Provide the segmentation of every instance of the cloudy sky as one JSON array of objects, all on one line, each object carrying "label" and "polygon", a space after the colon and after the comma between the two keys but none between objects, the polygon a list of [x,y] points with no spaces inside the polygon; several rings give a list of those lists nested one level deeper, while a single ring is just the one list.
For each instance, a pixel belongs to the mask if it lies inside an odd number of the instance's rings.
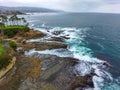
[{"label": "cloudy sky", "polygon": [[53,9],[57,9],[66,11],[83,12],[99,12],[114,13],[120,13],[120,0],[0,0],[0,6],[26,6],[39,7],[43,7]]}]

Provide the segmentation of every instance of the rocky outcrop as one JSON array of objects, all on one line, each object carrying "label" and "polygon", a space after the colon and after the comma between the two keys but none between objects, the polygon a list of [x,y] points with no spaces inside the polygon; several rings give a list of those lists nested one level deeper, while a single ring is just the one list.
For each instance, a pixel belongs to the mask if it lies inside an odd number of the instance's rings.
[{"label": "rocky outcrop", "polygon": [[64,42],[64,38],[60,37],[52,37],[47,40],[52,41]]},{"label": "rocky outcrop", "polygon": [[25,38],[28,39],[32,39],[41,38],[45,36],[45,34],[40,31],[34,30],[30,30],[30,31],[25,33]]},{"label": "rocky outcrop", "polygon": [[61,90],[73,90],[78,87],[87,87],[85,86],[93,87],[92,79],[92,75],[88,76],[90,75],[86,76],[79,76],[76,74],[75,65],[78,64],[79,60],[72,58],[67,58],[59,57],[51,55],[36,55],[40,57],[38,58],[41,58],[42,62],[41,61],[43,72],[42,71],[41,76],[39,78],[40,83],[41,81],[45,82],[50,83],[56,87]]},{"label": "rocky outcrop", "polygon": [[56,31],[50,32],[55,35],[59,35],[63,33],[65,31],[63,30],[59,30],[61,31]]},{"label": "rocky outcrop", "polygon": [[[88,87],[93,87],[92,79],[92,75],[83,76],[79,76],[76,74],[75,65],[78,64],[78,60],[73,58],[65,58],[52,55],[48,55],[40,54],[42,55],[34,54],[36,55],[29,57],[25,57],[27,56],[17,54],[16,56],[17,58],[16,65],[15,63],[16,68],[13,73],[13,71],[7,75],[8,76],[4,79],[3,79],[2,83],[0,83],[1,90],[14,90],[12,89],[19,90],[73,90],[79,87],[83,88],[87,86]],[[10,87],[5,87],[8,86]]]},{"label": "rocky outcrop", "polygon": [[23,47],[24,50],[29,50],[35,48],[35,50],[41,50],[52,49],[63,48],[67,48],[67,45],[63,43],[57,42],[29,42],[25,44],[21,44],[18,46]]},{"label": "rocky outcrop", "polygon": [[[37,87],[37,88],[41,88],[41,90],[73,90],[79,87],[83,88],[87,86],[88,87],[93,87],[92,76],[92,75],[83,76],[79,76],[76,74],[75,65],[78,64],[79,61],[77,59],[71,58],[67,58],[59,57],[52,55],[46,55],[42,54],[40,55],[36,54],[34,55],[41,59],[41,67],[42,65],[41,70],[42,68],[41,76],[40,74],[38,81],[37,79],[37,83],[39,83]],[[50,84],[51,88],[46,86],[49,86]],[[54,89],[50,89],[52,88],[54,87]],[[37,90],[36,88],[35,90]]]},{"label": "rocky outcrop", "polygon": [[71,85],[68,89],[69,90],[75,90],[76,88],[80,88],[82,89],[77,89],[80,90],[84,90],[82,88],[88,87],[90,88],[93,87],[92,76],[93,75],[87,75],[85,76],[76,76],[75,79]]},{"label": "rocky outcrop", "polygon": [[[5,79],[2,80],[2,83],[0,83],[0,90],[75,90],[76,88],[80,88],[80,90],[83,90],[84,87],[93,87],[93,85],[92,78],[93,74],[85,75],[87,76],[82,76],[78,75],[77,70],[76,72],[75,66],[79,63],[83,63],[78,60],[74,58],[66,57],[60,57],[53,55],[40,54],[36,53],[32,56],[30,58],[30,56],[28,57],[24,55],[24,51],[27,51],[31,49],[34,49],[38,51],[43,50],[50,49],[67,48],[67,45],[63,43],[62,43],[64,39],[69,39],[66,37],[59,37],[61,38],[56,37],[52,37],[50,41],[52,42],[26,42],[27,39],[39,38],[44,36],[43,34],[39,34],[42,32],[31,30],[33,31],[28,32],[24,34],[20,33],[13,39],[20,43],[18,43],[19,47],[17,50],[18,51],[15,55],[17,59],[15,66],[15,68],[9,72]],[[62,33],[63,32],[58,32],[57,31],[53,32],[54,35],[58,35]],[[8,87],[5,86],[10,86]]]},{"label": "rocky outcrop", "polygon": [[[26,80],[30,81],[27,79],[31,78],[32,82],[36,82],[36,79],[40,76],[41,70],[41,63],[40,59],[33,57],[31,58],[23,56],[25,55],[16,54],[16,58],[17,58],[15,65],[15,68],[8,73],[6,77],[1,81],[3,82],[0,82],[0,90],[18,90],[20,85],[22,85],[22,82],[25,82]],[[29,86],[30,86],[30,85],[28,82]],[[23,90],[25,90],[24,88]]]},{"label": "rocky outcrop", "polygon": [[41,37],[47,36],[45,34],[40,31],[34,30],[29,30],[31,31],[24,33],[26,32],[20,32],[14,37],[13,38],[16,42],[20,43],[24,41],[22,40],[34,39],[39,38],[43,38]]}]

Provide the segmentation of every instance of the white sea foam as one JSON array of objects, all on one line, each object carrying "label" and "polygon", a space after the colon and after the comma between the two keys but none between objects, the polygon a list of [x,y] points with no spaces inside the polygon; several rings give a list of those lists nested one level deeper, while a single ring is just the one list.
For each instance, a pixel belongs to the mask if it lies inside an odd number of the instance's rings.
[{"label": "white sea foam", "polygon": [[44,54],[55,55],[61,57],[73,57],[72,53],[65,49],[55,49],[49,50],[37,51],[34,49],[29,50],[31,51],[26,51],[25,54],[26,55],[30,56],[28,55],[34,55],[34,53]]},{"label": "white sea foam", "polygon": [[104,79],[100,77],[96,76],[93,76],[94,89],[95,90],[101,90],[101,87],[103,87],[103,83]]},{"label": "white sea foam", "polygon": [[114,79],[111,83],[105,83],[103,88],[101,89],[104,90],[120,90],[120,77],[116,78],[118,79]]},{"label": "white sea foam", "polygon": [[94,90],[101,90],[101,87],[105,86],[104,85],[104,83],[103,83],[105,79],[110,80],[112,81],[113,79],[110,74],[106,71],[105,72],[103,63],[105,63],[105,61],[98,59],[92,56],[92,52],[93,53],[91,49],[86,47],[84,41],[85,43],[86,31],[90,29],[88,28],[82,28],[78,29],[74,28],[65,28],[57,27],[49,29],[49,33],[46,29],[36,29],[44,32],[50,36],[48,37],[53,36],[52,32],[57,31],[58,31],[62,30],[63,32],[59,35],[53,35],[56,36],[66,36],[70,38],[71,39],[66,39],[65,41],[66,45],[67,43],[68,45],[67,49],[57,49],[49,50],[39,51],[35,51],[35,49],[28,51],[30,52],[25,52],[26,55],[30,55],[36,53],[43,54],[47,54],[56,55],[62,57],[73,57],[80,60],[80,64],[79,62],[76,66],[76,70],[78,71],[79,75],[84,76],[91,73],[94,69],[94,74],[95,72],[96,76],[93,76],[94,88]]},{"label": "white sea foam", "polygon": [[91,73],[92,69],[89,63],[85,62],[81,62],[75,66],[77,70],[79,75],[83,76],[87,75]]}]

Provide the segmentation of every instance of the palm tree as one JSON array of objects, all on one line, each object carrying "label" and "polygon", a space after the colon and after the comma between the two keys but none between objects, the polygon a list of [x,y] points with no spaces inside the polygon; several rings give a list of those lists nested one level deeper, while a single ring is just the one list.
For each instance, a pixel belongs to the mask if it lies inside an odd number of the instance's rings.
[{"label": "palm tree", "polygon": [[16,14],[12,15],[9,19],[9,21],[12,21],[12,25],[18,25],[18,18]]},{"label": "palm tree", "polygon": [[21,17],[23,18],[18,18],[16,14],[15,14],[13,15],[9,18],[10,23],[11,21],[12,23],[12,25],[26,25],[24,26],[28,25],[28,24],[25,18]]},{"label": "palm tree", "polygon": [[22,25],[24,25],[24,20],[26,19],[22,17],[21,19],[22,21]]},{"label": "palm tree", "polygon": [[1,35],[2,33],[3,39],[4,37],[4,30],[3,30],[5,26],[5,24],[7,21],[7,16],[3,15],[0,15],[1,20],[0,25]]},{"label": "palm tree", "polygon": [[12,15],[9,19],[9,20],[11,23],[11,25],[14,25],[14,21],[13,23],[14,20]]},{"label": "palm tree", "polygon": [[12,20],[13,19],[9,18],[9,25],[12,25]]},{"label": "palm tree", "polygon": [[21,17],[23,18],[21,18],[23,22],[23,25],[27,26],[28,24],[25,18]]},{"label": "palm tree", "polygon": [[0,15],[1,20],[2,18],[2,23],[5,23],[3,24],[7,23],[7,19],[8,19],[6,15]]},{"label": "palm tree", "polygon": [[1,22],[0,23],[0,33],[3,39],[4,37],[4,30],[3,29],[5,28],[5,24]]},{"label": "palm tree", "polygon": [[21,18],[17,18],[17,21],[18,25],[21,25]]},{"label": "palm tree", "polygon": [[22,25],[22,18],[19,18],[19,25]]}]

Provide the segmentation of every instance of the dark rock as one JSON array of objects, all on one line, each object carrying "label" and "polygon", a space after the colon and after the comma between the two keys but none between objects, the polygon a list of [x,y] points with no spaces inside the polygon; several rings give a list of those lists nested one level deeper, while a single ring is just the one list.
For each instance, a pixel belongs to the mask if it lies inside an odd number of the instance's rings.
[{"label": "dark rock", "polygon": [[[92,77],[91,73],[90,75],[82,76],[78,76],[74,73],[75,67],[75,66],[78,62],[78,60],[73,58],[65,57],[67,58],[60,57],[53,55],[37,54],[33,56],[29,57],[24,57],[26,56],[22,55],[17,54],[16,56],[17,58],[16,65],[16,69],[15,73],[12,73],[12,75],[8,75],[8,77],[3,81],[5,82],[0,83],[1,90],[12,90],[13,88],[16,90],[74,90],[77,88],[81,89],[82,90],[82,88],[91,87],[93,87]],[[45,67],[47,68],[44,70],[40,70]],[[10,87],[6,87],[6,85],[8,86]]]},{"label": "dark rock", "polygon": [[63,42],[64,40],[64,38],[60,37],[50,37],[52,38],[48,40],[53,41]]},{"label": "dark rock", "polygon": [[42,67],[45,68],[46,68],[41,74],[41,76],[39,78],[39,82],[44,82],[49,83],[53,85],[61,90],[73,90],[77,88],[78,87],[84,88],[85,87],[93,87],[92,76],[93,75],[81,76],[77,76],[74,72],[76,63],[77,65],[79,60],[73,58],[65,57],[67,58],[60,57],[53,55],[39,55],[39,59],[40,57],[42,61]]},{"label": "dark rock", "polygon": [[52,32],[52,34],[56,35],[60,35],[63,31],[56,31]]},{"label": "dark rock", "polygon": [[81,88],[86,87],[94,87],[92,80],[92,77],[88,75],[86,76],[77,76],[74,81],[71,85],[68,90],[74,90],[79,87],[83,87]]},{"label": "dark rock", "polygon": [[35,48],[35,50],[41,50],[52,49],[63,48],[67,48],[67,45],[63,43],[57,42],[27,42],[29,43],[19,45],[19,46],[24,48],[24,50],[29,50]]}]

